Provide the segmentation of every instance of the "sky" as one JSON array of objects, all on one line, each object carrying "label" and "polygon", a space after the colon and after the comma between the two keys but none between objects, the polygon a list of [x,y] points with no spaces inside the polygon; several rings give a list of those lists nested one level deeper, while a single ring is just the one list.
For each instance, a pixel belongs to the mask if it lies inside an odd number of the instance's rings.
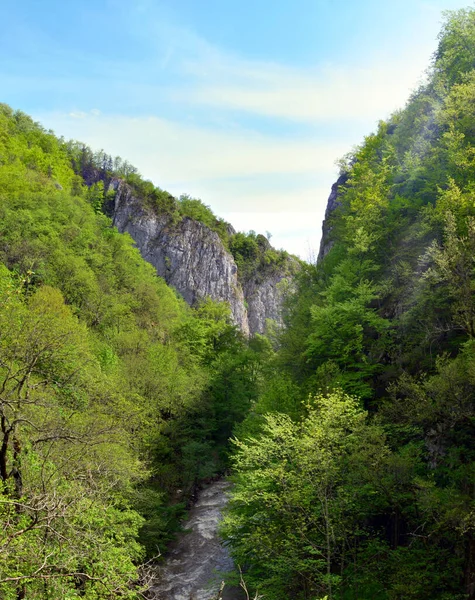
[{"label": "sky", "polygon": [[83,141],[95,149],[118,155],[135,165],[144,177],[177,196],[184,193],[200,199],[218,215],[231,222],[237,230],[271,234],[271,243],[312,262],[318,252],[321,225],[330,189],[339,172],[335,162],[357,145],[395,110],[403,107],[411,92],[422,82],[436,45],[444,11],[471,6],[454,0],[175,0],[0,0],[3,24],[0,36],[0,101],[25,112],[58,135]]}]

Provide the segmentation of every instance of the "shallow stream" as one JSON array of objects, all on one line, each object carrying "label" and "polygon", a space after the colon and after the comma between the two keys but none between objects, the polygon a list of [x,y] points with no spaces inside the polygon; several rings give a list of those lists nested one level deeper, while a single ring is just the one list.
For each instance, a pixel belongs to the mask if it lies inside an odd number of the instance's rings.
[{"label": "shallow stream", "polygon": [[[220,542],[217,530],[222,511],[227,502],[228,483],[221,479],[210,484],[199,493],[197,501],[189,512],[188,520],[184,525],[185,530],[170,547],[165,563],[160,568],[160,582],[151,589],[154,600],[215,600],[219,592],[224,573],[233,569],[233,562],[226,547]],[[225,588],[222,596],[223,600],[241,600],[243,596],[239,589]]]}]

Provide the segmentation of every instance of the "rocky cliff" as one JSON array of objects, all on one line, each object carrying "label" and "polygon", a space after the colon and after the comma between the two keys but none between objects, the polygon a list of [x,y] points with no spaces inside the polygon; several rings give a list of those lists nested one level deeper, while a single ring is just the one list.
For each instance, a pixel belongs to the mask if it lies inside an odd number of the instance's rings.
[{"label": "rocky cliff", "polygon": [[331,217],[333,213],[341,204],[339,201],[339,187],[344,185],[347,181],[348,175],[344,172],[332,186],[330,194],[327,203],[324,220],[322,224],[322,235],[317,262],[320,262],[329,252],[333,244],[331,237],[332,226],[331,221]]},{"label": "rocky cliff", "polygon": [[265,332],[267,318],[281,324],[281,309],[288,273],[296,269],[297,261],[289,257],[292,269],[265,269],[251,275],[244,281],[240,281],[236,264],[233,257],[226,249],[218,234],[203,224],[186,216],[176,223],[167,214],[160,214],[144,205],[142,201],[134,195],[132,189],[120,179],[114,178],[109,184],[109,192],[114,192],[113,222],[119,231],[130,233],[143,257],[155,267],[158,274],[179,292],[190,305],[208,296],[215,300],[229,302],[233,320],[246,335]]}]

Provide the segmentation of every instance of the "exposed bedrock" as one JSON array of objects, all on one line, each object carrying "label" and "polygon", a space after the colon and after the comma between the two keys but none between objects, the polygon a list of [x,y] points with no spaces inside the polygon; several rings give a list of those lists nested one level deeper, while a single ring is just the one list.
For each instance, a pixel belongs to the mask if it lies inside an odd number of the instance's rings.
[{"label": "exposed bedrock", "polygon": [[186,217],[175,223],[167,214],[160,214],[144,205],[140,199],[134,196],[131,188],[121,179],[113,179],[109,185],[109,191],[115,191],[113,222],[120,232],[128,232],[134,240],[144,259],[154,266],[158,274],[179,292],[191,306],[208,296],[215,300],[228,302],[233,320],[246,335],[265,332],[267,319],[281,323],[281,308],[286,285],[287,275],[271,268],[254,274],[241,284],[234,258],[224,246],[218,234],[199,222]]}]

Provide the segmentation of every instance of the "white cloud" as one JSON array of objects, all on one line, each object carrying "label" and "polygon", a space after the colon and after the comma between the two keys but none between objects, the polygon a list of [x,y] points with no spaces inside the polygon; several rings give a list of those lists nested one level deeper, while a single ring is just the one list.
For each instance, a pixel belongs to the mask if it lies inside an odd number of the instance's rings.
[{"label": "white cloud", "polygon": [[[306,180],[304,186],[299,178],[291,175],[278,177],[268,176],[238,180],[231,182],[223,180],[198,183],[194,186],[195,196],[202,198],[205,203],[209,204],[221,215],[225,213],[256,214],[282,213],[295,210],[301,213],[317,211],[323,215],[330,189],[329,185],[323,184],[317,178]],[[336,177],[336,168],[329,167],[328,171],[322,173],[322,180],[332,182]],[[248,229],[258,228],[249,224]]]},{"label": "white cloud", "polygon": [[74,111],[69,113],[69,117],[70,117],[73,119],[84,119],[86,116],[87,118],[87,113],[80,111]]},{"label": "white cloud", "polygon": [[91,115],[94,116],[100,116],[101,112],[100,110],[96,109],[91,109],[88,113],[83,111],[73,111],[68,113],[68,116],[73,119],[78,119],[82,120],[85,119]]},{"label": "white cloud", "polygon": [[[271,232],[273,245],[308,259],[317,253],[322,221],[330,186],[336,175],[334,159],[348,148],[342,144],[327,145],[311,139],[295,139],[285,141],[275,136],[240,130],[214,131],[155,118],[134,119],[122,116],[93,116],[91,111],[80,119],[60,114],[44,114],[39,117],[44,124],[66,137],[82,140],[96,149],[102,148],[111,153],[120,155],[139,167],[142,174],[176,195],[187,192],[209,204],[217,214],[232,223],[237,230],[248,231],[252,229],[260,233]],[[319,179],[328,180],[328,186],[318,182]]]}]

